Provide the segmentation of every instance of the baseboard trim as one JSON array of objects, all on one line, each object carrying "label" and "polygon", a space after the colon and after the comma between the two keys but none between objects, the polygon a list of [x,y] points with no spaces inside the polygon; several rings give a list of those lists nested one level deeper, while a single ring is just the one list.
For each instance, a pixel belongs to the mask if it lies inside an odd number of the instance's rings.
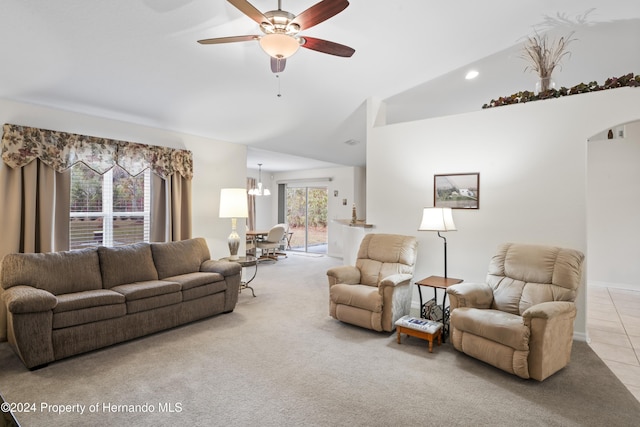
[{"label": "baseboard trim", "polygon": [[631,284],[617,283],[613,283],[598,281],[593,281],[589,280],[587,284],[588,287],[605,287],[618,289],[636,291],[640,291],[640,286],[635,285]]},{"label": "baseboard trim", "polygon": [[591,341],[590,340],[587,333],[583,332],[575,332],[574,330],[573,339],[576,341],[586,342],[588,343]]}]

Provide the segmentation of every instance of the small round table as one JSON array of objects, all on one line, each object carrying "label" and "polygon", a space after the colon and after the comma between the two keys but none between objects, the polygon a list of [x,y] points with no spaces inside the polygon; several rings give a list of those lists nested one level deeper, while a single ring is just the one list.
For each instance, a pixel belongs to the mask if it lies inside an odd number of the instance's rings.
[{"label": "small round table", "polygon": [[235,262],[239,264],[243,267],[249,267],[254,266],[255,268],[252,276],[249,280],[245,281],[241,279],[239,291],[240,293],[244,289],[250,289],[252,293],[253,297],[256,297],[254,290],[249,284],[252,280],[253,281],[257,274],[258,265],[258,261],[256,257],[248,255],[249,256],[241,256],[233,260],[229,257],[221,258],[220,260]]}]

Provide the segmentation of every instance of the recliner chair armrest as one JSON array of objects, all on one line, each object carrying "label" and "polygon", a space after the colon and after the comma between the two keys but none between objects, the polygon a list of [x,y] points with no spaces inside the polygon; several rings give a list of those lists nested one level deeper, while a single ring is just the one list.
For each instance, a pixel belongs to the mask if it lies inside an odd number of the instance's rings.
[{"label": "recliner chair armrest", "polygon": [[3,297],[8,311],[14,314],[34,313],[50,311],[57,306],[57,299],[53,294],[48,291],[24,285],[18,285],[5,290]]},{"label": "recliner chair armrest", "polygon": [[387,286],[391,286],[393,287],[407,283],[408,284],[413,277],[411,274],[394,274],[384,278],[380,281],[379,288],[381,289]]},{"label": "recliner chair armrest", "polygon": [[524,323],[530,330],[529,346],[530,350],[528,361],[529,376],[539,381],[543,380],[568,364],[570,360],[573,337],[573,327],[576,315],[576,308],[574,302],[560,301],[552,301],[534,305],[525,310],[522,315]]},{"label": "recliner chair armrest", "polygon": [[465,307],[486,309],[490,308],[493,301],[493,291],[486,283],[460,283],[449,287],[445,290],[450,297],[450,306],[451,310],[460,307]]},{"label": "recliner chair armrest", "polygon": [[526,321],[534,318],[551,319],[558,316],[569,313],[569,314],[577,312],[574,302],[560,301],[552,301],[538,304],[530,307],[523,312],[522,316]]},{"label": "recliner chair armrest", "polygon": [[353,266],[339,266],[331,268],[327,271],[327,274],[330,286],[341,283],[346,284],[360,284],[361,275],[360,271],[357,267]]}]

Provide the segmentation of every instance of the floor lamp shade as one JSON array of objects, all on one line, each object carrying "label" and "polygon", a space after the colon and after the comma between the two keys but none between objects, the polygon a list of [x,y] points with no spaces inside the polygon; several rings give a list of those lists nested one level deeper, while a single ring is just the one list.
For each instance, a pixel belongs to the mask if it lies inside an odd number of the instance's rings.
[{"label": "floor lamp shade", "polygon": [[456,229],[455,224],[453,220],[451,208],[424,208],[422,220],[419,229],[421,231],[455,231]]},{"label": "floor lamp shade", "polygon": [[238,260],[238,251],[240,243],[240,238],[237,232],[237,218],[244,218],[248,217],[248,206],[246,189],[242,188],[222,188],[220,195],[220,199],[219,218],[231,218],[232,222],[232,231],[228,238],[228,242],[230,253],[230,259],[234,260]]},{"label": "floor lamp shade", "polygon": [[444,277],[447,278],[447,242],[445,237],[439,234],[440,232],[451,231],[456,231],[455,222],[454,224],[451,208],[441,208],[434,207],[430,208],[424,208],[422,220],[418,230],[421,231],[437,231],[439,236],[444,240]]}]

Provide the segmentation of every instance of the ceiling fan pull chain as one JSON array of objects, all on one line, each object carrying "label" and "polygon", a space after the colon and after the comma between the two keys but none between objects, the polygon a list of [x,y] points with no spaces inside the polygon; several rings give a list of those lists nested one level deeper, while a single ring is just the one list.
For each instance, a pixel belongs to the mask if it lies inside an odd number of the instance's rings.
[{"label": "ceiling fan pull chain", "polygon": [[281,92],[280,83],[280,75],[278,74],[276,74],[276,78],[278,79],[278,90],[277,97],[281,97],[282,96]]}]

